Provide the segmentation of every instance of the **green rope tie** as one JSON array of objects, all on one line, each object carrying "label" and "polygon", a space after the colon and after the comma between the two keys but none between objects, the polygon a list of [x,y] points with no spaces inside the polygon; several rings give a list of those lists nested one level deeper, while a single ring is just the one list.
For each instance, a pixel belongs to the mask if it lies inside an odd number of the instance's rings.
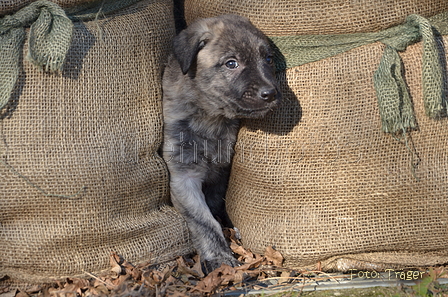
[{"label": "green rope tie", "polygon": [[428,117],[437,118],[441,116],[444,110],[445,95],[443,85],[443,69],[439,55],[437,44],[432,27],[428,20],[418,15],[410,15],[404,27],[402,27],[402,34],[398,35],[394,38],[388,38],[380,41],[387,45],[385,49],[379,65],[374,75],[374,84],[377,95],[382,124],[382,128],[384,132],[395,133],[415,128],[416,124],[412,104],[409,93],[402,75],[402,61],[397,51],[405,50],[407,46],[422,39],[423,43],[422,68],[422,85],[425,110]]},{"label": "green rope tie", "polygon": [[416,121],[409,93],[403,77],[402,61],[397,51],[405,51],[407,46],[423,40],[422,71],[422,85],[426,114],[432,118],[439,118],[446,110],[446,95],[444,90],[443,67],[434,31],[435,28],[440,34],[448,34],[448,12],[445,12],[429,19],[429,20],[417,15],[409,15],[404,24],[373,33],[364,33],[329,35],[312,35],[278,36],[270,38],[274,45],[276,67],[279,72],[287,69],[333,56],[361,46],[377,42],[387,44],[377,70],[374,74],[374,84],[377,95],[383,131],[390,133],[400,133],[416,127]]},{"label": "green rope tie", "polygon": [[0,109],[2,109],[8,102],[19,75],[21,59],[24,41],[26,35],[25,28],[30,26],[29,41],[29,45],[27,57],[30,61],[44,71],[53,72],[60,70],[65,62],[65,58],[71,42],[73,24],[67,16],[62,8],[52,2],[46,1],[36,1],[12,15],[8,15],[0,19],[0,52],[2,56],[2,60],[0,64]]},{"label": "green rope tie", "polygon": [[415,128],[416,124],[411,101],[407,87],[402,77],[402,62],[396,50],[390,46],[387,45],[377,70],[374,74],[374,85],[377,94],[379,110],[381,117],[383,132],[395,133],[399,131],[404,131],[408,128]]},{"label": "green rope tie", "polygon": [[422,73],[423,96],[425,100],[425,110],[428,117],[437,118],[441,116],[445,108],[444,104],[446,95],[444,91],[444,80],[443,68],[438,47],[431,24],[424,18],[417,15],[412,15],[408,18],[411,22],[415,22],[419,27],[422,36],[423,42]]},{"label": "green rope tie", "polygon": [[14,14],[0,18],[0,52],[2,59],[0,63],[0,110],[7,105],[18,79],[20,73],[23,47],[26,36],[25,28],[30,27],[28,40],[29,44],[27,59],[43,71],[54,72],[62,70],[71,42],[73,31],[73,21],[85,21],[97,19],[125,8],[141,0],[98,0],[67,9],[67,13],[55,3],[45,0],[39,0],[31,3]]}]

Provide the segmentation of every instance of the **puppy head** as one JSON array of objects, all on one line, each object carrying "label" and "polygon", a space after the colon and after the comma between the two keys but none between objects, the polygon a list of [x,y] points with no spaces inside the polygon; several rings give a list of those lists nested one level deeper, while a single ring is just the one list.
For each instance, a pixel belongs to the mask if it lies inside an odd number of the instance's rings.
[{"label": "puppy head", "polygon": [[174,55],[183,74],[193,81],[200,98],[196,104],[212,115],[223,115],[229,118],[260,118],[279,105],[281,97],[275,75],[272,52],[266,37],[262,32],[253,26],[247,18],[235,15],[224,15],[218,17],[198,20],[174,38]]}]

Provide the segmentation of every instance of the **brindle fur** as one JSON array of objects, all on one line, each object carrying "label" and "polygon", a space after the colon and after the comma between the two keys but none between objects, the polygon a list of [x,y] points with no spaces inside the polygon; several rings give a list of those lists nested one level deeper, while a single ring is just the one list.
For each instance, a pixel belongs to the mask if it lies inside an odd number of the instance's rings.
[{"label": "brindle fur", "polygon": [[278,105],[281,97],[275,77],[271,50],[266,37],[245,18],[237,15],[226,15],[218,17],[198,20],[174,38],[174,53],[169,58],[163,79],[164,138],[163,155],[170,173],[171,198],[174,206],[184,217],[188,225],[193,242],[208,272],[224,263],[233,266],[238,265],[227,244],[220,225],[215,218],[219,217],[223,223],[231,224],[225,212],[224,201],[231,160],[240,118],[261,118]]}]

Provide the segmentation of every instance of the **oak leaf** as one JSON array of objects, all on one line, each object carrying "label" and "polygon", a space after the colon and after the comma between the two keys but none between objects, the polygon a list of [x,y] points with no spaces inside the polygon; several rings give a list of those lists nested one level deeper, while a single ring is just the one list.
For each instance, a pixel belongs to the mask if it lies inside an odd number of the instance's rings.
[{"label": "oak leaf", "polygon": [[273,246],[268,246],[266,249],[265,253],[264,255],[267,261],[271,262],[274,266],[281,267],[282,267],[284,259],[280,252],[279,252],[272,247]]}]

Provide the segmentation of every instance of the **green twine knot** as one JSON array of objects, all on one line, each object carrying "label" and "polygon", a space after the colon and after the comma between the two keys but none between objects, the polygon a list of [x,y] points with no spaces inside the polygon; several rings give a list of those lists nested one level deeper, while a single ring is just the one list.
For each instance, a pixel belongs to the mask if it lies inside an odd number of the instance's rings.
[{"label": "green twine knot", "polygon": [[433,30],[433,28],[428,20],[418,15],[410,15],[405,24],[389,29],[392,36],[381,40],[381,42],[387,45],[380,62],[379,66],[374,75],[374,85],[376,90],[381,118],[383,131],[391,133],[396,133],[415,128],[416,124],[415,118],[409,93],[403,78],[402,67],[402,61],[397,51],[405,50],[407,46],[421,40],[423,41],[422,71],[422,84],[426,115],[432,118],[437,118],[441,116],[444,110],[445,96],[443,85],[443,67],[440,60],[438,49]]},{"label": "green twine knot", "polygon": [[30,26],[29,39],[29,45],[27,57],[30,61],[44,71],[54,72],[62,69],[65,60],[66,54],[70,46],[72,35],[73,25],[70,19],[66,15],[63,9],[49,1],[43,0],[34,2],[12,15],[7,15],[0,19],[0,53],[2,53],[2,61],[0,64],[0,110],[6,105],[9,100],[19,75],[20,67],[20,62],[26,33],[25,28]]},{"label": "green twine knot", "polygon": [[422,75],[422,84],[426,113],[430,118],[439,118],[446,110],[446,103],[443,78],[443,68],[434,32],[434,27],[442,34],[448,34],[448,11],[430,18],[429,20],[417,15],[410,15],[404,24],[392,27],[378,32],[364,33],[325,35],[310,35],[274,36],[270,38],[274,46],[274,60],[278,71],[331,57],[358,47],[376,42],[383,42],[386,46],[377,70],[374,75],[374,83],[377,94],[383,132],[399,133],[416,127],[416,122],[409,93],[403,77],[402,61],[397,51],[404,51],[408,46],[423,40]]}]

